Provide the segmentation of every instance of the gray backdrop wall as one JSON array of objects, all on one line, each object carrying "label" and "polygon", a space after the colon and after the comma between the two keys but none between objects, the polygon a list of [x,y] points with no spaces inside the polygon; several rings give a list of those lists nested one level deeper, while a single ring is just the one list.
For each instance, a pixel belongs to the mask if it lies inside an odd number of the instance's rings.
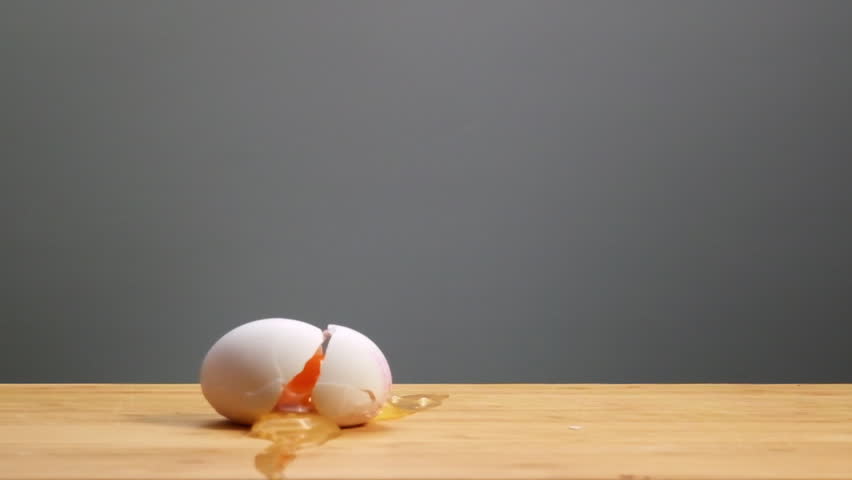
[{"label": "gray backdrop wall", "polygon": [[22,2],[0,2],[0,148],[2,189],[0,382],[194,382],[203,353],[222,333],[244,321],[273,316],[346,324],[365,332],[385,349],[399,382],[852,381],[852,54],[852,2],[580,1]]}]

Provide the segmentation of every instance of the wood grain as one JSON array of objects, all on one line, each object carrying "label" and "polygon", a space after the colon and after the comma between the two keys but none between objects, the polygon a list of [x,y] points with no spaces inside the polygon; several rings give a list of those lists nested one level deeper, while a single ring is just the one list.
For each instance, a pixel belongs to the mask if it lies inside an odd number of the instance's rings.
[{"label": "wood grain", "polygon": [[[449,393],[443,406],[400,420],[351,429],[322,447],[305,451],[287,466],[285,478],[408,479],[776,479],[852,479],[852,385],[396,385],[395,393]],[[254,457],[267,447],[267,442],[247,437],[247,430],[222,421],[206,404],[197,385],[0,385],[0,479],[154,478],[159,479],[262,479],[254,467]]]}]

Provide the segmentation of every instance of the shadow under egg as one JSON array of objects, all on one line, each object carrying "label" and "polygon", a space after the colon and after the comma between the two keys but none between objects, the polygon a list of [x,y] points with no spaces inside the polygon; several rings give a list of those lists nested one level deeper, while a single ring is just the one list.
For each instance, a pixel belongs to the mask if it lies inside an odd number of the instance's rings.
[{"label": "shadow under egg", "polygon": [[200,427],[208,430],[225,431],[234,431],[243,433],[247,433],[250,429],[250,426],[236,423],[226,419],[219,419],[217,420],[210,420],[197,425]]},{"label": "shadow under egg", "polygon": [[174,426],[183,427],[190,429],[200,429],[224,432],[233,432],[242,435],[246,434],[249,430],[249,426],[236,423],[226,419],[206,414],[193,414],[189,413],[185,414],[175,413],[176,414],[154,415],[125,415],[123,420],[131,422],[174,427]]}]

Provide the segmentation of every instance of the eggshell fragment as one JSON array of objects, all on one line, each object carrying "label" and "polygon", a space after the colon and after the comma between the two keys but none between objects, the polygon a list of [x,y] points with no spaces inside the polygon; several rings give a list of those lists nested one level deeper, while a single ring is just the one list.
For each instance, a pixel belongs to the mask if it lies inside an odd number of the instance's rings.
[{"label": "eggshell fragment", "polygon": [[312,395],[312,401],[318,413],[332,419],[340,426],[352,426],[365,423],[376,415],[389,396],[392,383],[391,371],[384,355],[375,343],[364,335],[352,329],[337,325],[329,325],[328,330],[332,335],[327,347],[320,376]]},{"label": "eggshell fragment", "polygon": [[203,394],[212,407],[223,416],[237,423],[250,424],[262,415],[273,410],[285,384],[300,372],[324,340],[323,331],[315,326],[297,320],[278,318],[268,318],[247,323],[237,327],[226,334],[213,345],[203,361],[200,381]]}]

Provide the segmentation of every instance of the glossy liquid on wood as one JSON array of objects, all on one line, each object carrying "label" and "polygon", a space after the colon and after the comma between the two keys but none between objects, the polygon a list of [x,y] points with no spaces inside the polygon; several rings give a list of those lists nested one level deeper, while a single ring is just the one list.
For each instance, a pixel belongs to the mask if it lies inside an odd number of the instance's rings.
[{"label": "glossy liquid on wood", "polygon": [[[516,480],[536,478],[571,480],[634,478],[711,480],[852,480],[852,385],[819,384],[769,385],[732,384],[644,385],[425,385],[394,385],[394,394],[449,393],[451,397],[439,408],[404,419],[343,430],[343,434],[315,450],[303,449],[285,471],[288,478],[310,479],[457,480],[462,478]],[[125,479],[200,480],[264,479],[254,466],[254,456],[272,443],[246,437],[249,429],[227,423],[205,403],[197,384],[23,385],[0,385],[0,480],[108,480]]]},{"label": "glossy liquid on wood", "polygon": [[[341,429],[331,420],[315,413],[303,412],[273,412],[263,416],[254,423],[249,435],[272,442],[270,446],[255,456],[255,468],[269,480],[283,480],[285,467],[294,459],[299,450],[321,445],[341,434]],[[439,406],[449,396],[439,395],[420,394],[399,396],[393,395],[372,421],[379,421],[399,419],[421,411]]]},{"label": "glossy liquid on wood", "polygon": [[448,398],[448,395],[428,394],[403,395],[402,396],[392,395],[388,402],[382,408],[373,420],[374,421],[392,420],[402,418],[418,412],[440,406],[443,401]]},{"label": "glossy liquid on wood", "polygon": [[267,440],[273,443],[269,447],[255,457],[255,468],[270,480],[275,480],[283,478],[283,470],[294,457],[298,450],[321,445],[340,434],[341,430],[335,423],[327,418],[315,413],[273,412],[263,416],[251,427],[250,436]]},{"label": "glossy liquid on wood", "polygon": [[280,480],[284,478],[284,471],[286,467],[295,457],[295,455],[285,450],[283,450],[276,444],[272,444],[262,452],[256,455],[255,460],[255,468],[269,480]]}]

